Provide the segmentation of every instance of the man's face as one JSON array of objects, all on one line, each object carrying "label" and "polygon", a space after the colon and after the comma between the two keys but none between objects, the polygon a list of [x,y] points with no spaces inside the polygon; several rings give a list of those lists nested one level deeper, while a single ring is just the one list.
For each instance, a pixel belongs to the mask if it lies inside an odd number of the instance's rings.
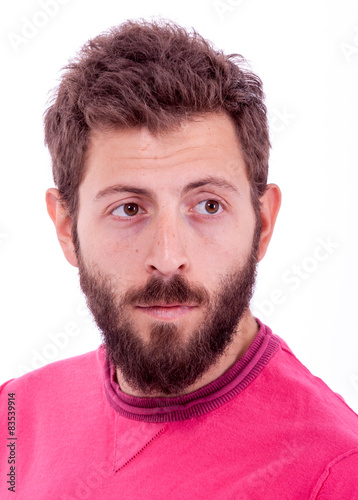
[{"label": "man's face", "polygon": [[93,314],[102,332],[110,358],[131,386],[145,393],[178,394],[193,383],[214,364],[230,344],[247,309],[253,287],[260,234],[250,195],[250,187],[244,162],[233,124],[227,116],[213,114],[184,124],[180,130],[154,137],[146,128],[93,133],[87,159],[85,177],[80,187],[77,232],[80,247],[77,253],[81,285]]}]

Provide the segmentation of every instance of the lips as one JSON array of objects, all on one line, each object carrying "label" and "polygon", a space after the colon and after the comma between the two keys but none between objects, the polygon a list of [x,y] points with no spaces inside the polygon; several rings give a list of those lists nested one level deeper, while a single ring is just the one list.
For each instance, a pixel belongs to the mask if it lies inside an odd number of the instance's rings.
[{"label": "lips", "polygon": [[145,308],[152,308],[156,307],[161,308],[183,307],[196,307],[196,305],[188,303],[174,303],[170,304],[164,303],[155,303],[157,304],[143,305],[139,305],[136,307]]},{"label": "lips", "polygon": [[159,304],[151,305],[145,305],[137,306],[138,309],[156,319],[168,321],[173,321],[179,319],[185,315],[193,311],[197,306],[192,304],[183,304],[179,303],[171,304],[163,304]]}]

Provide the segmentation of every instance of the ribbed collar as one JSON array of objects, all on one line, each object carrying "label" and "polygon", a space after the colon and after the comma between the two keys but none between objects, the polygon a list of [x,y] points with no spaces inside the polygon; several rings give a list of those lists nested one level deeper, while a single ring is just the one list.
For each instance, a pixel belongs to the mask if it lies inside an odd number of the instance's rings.
[{"label": "ribbed collar", "polygon": [[221,376],[207,385],[191,393],[177,397],[141,397],[131,396],[123,392],[116,381],[116,374],[115,369],[107,358],[105,348],[101,345],[101,359],[103,370],[105,392],[110,405],[121,415],[131,419],[149,422],[166,422],[183,420],[202,415],[215,409],[227,402],[244,390],[257,376],[277,350],[280,343],[278,338],[272,335],[271,329],[258,320],[260,327],[259,332],[244,355],[230,368]]}]

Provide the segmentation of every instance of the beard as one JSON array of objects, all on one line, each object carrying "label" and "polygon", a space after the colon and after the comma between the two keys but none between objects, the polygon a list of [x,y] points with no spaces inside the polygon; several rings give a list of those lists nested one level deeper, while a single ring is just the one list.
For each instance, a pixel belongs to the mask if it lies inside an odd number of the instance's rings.
[{"label": "beard", "polygon": [[[250,254],[245,263],[221,277],[217,291],[211,295],[201,283],[189,283],[186,278],[178,274],[168,281],[153,275],[143,287],[132,287],[118,297],[116,290],[114,276],[101,274],[98,270],[90,270],[85,263],[78,246],[77,253],[79,268],[80,285],[86,297],[88,306],[101,333],[109,361],[119,370],[125,381],[131,388],[147,396],[155,394],[170,395],[182,395],[186,389],[197,381],[218,362],[234,339],[238,325],[249,306],[254,289],[258,259],[257,257],[261,231],[258,222]],[[139,305],[151,306],[159,303],[172,304],[183,304],[194,303],[204,309],[202,324],[192,331],[185,340],[179,324],[153,320],[148,341],[136,329],[128,313],[129,308]]]}]

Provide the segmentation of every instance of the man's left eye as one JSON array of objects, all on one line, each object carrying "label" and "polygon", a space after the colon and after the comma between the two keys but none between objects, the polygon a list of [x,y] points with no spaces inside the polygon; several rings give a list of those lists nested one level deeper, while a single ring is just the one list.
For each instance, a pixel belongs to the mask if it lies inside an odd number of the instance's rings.
[{"label": "man's left eye", "polygon": [[210,214],[210,215],[214,215],[222,212],[223,208],[219,202],[215,200],[204,200],[196,205],[195,208],[198,213],[205,215]]}]

